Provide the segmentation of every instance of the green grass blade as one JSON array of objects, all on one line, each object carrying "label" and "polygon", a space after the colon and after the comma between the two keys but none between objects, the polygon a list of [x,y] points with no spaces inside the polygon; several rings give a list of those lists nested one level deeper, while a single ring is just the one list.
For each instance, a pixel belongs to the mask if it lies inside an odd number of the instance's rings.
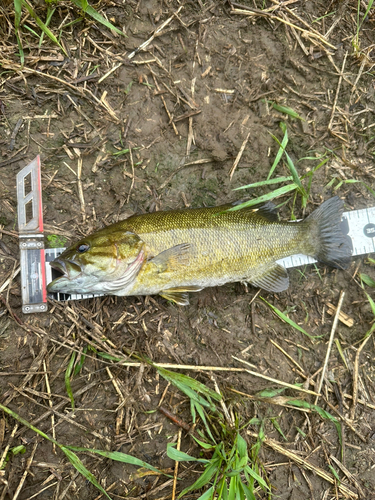
[{"label": "green grass blade", "polygon": [[349,179],[342,181],[346,184],[350,184],[359,183],[363,185],[372,195],[374,197],[375,197],[375,193],[374,189],[372,189],[369,185],[362,181],[354,179]]},{"label": "green grass blade", "polygon": [[22,417],[7,407],[1,404],[0,405],[0,410],[1,410],[9,415],[19,422],[23,425],[32,430],[39,435],[45,439],[55,444],[59,447],[61,446],[58,442],[46,434],[42,431],[31,424],[26,420]]},{"label": "green grass blade", "polygon": [[211,462],[210,461],[206,459],[202,459],[194,457],[191,456],[186,453],[176,449],[175,447],[175,443],[168,443],[167,446],[167,456],[173,460],[176,461],[191,461],[203,463],[207,464]]},{"label": "green grass blade", "polygon": [[66,370],[65,373],[65,384],[67,393],[70,399],[71,403],[72,410],[74,410],[75,406],[74,398],[71,386],[70,378],[72,374],[75,361],[76,357],[76,352],[72,350],[72,354]]},{"label": "green grass blade", "polygon": [[23,48],[19,30],[17,30],[16,35],[17,43],[18,45],[20,58],[21,66],[24,66],[24,62],[25,60]]},{"label": "green grass blade", "polygon": [[313,339],[321,338],[323,336],[313,336],[306,332],[302,327],[297,324],[277,308],[268,302],[262,297],[260,297],[270,308],[271,310],[285,322],[294,328],[310,338]]},{"label": "green grass blade", "polygon": [[64,452],[67,457],[72,464],[76,469],[79,472],[88,480],[94,485],[110,500],[112,499],[109,496],[98,482],[94,476],[88,471],[80,460],[75,454],[66,447],[62,445],[39,429],[34,426],[22,417],[2,404],[0,404],[0,410],[6,413],[18,421],[23,425],[32,430],[40,436],[49,441],[53,443]]},{"label": "green grass blade", "polygon": [[298,119],[302,121],[306,121],[303,118],[298,115],[298,113],[291,108],[286,106],[276,104],[275,102],[269,101],[268,101],[272,106],[275,110],[288,115],[295,119]]},{"label": "green grass blade", "polygon": [[211,486],[208,490],[199,497],[198,498],[197,500],[209,500],[213,498],[214,490],[214,486]]},{"label": "green grass blade", "polygon": [[237,448],[240,459],[247,457],[248,457],[247,448],[247,444],[243,437],[239,434],[237,434]]},{"label": "green grass blade", "polygon": [[78,363],[75,365],[73,376],[75,376],[80,372],[82,368],[86,358],[86,355],[88,348],[87,344],[83,349],[81,356]]},{"label": "green grass blade", "polygon": [[205,385],[194,379],[186,375],[175,372],[170,371],[158,366],[153,365],[157,370],[161,376],[173,384],[177,383],[185,386],[198,393],[202,394],[207,397],[220,401],[222,398],[222,396]]},{"label": "green grass blade", "polygon": [[268,489],[268,485],[267,484],[260,475],[249,466],[247,466],[246,465],[245,470],[249,475],[250,476],[257,481],[260,486],[266,490]]},{"label": "green grass blade", "polygon": [[183,497],[183,496],[189,492],[203,487],[210,482],[212,478],[218,470],[220,465],[219,460],[214,460],[216,461],[211,460],[206,467],[205,471],[202,473],[194,483],[186,488],[180,493],[179,498]]},{"label": "green grass blade", "polygon": [[375,287],[375,281],[369,276],[367,274],[361,273],[360,276],[361,281],[367,285],[373,288]]},{"label": "green grass blade", "polygon": [[242,487],[244,491],[245,497],[246,495],[246,500],[256,500],[256,498],[255,496],[248,486],[243,483],[242,482]]},{"label": "green grass blade", "polygon": [[335,426],[338,433],[340,444],[342,444],[342,432],[340,422],[332,415],[328,412],[322,408],[314,404],[309,403],[303,400],[288,400],[287,403],[292,406],[309,409],[316,412],[324,419],[331,421]]},{"label": "green grass blade", "polygon": [[56,44],[57,44],[67,57],[67,54],[65,50],[61,45],[55,36],[49,29],[41,20],[35,13],[31,6],[24,0],[22,0],[22,6],[24,6],[28,11],[30,15],[45,34]]},{"label": "green grass blade", "polygon": [[267,398],[272,398],[279,395],[287,389],[284,386],[283,388],[273,389],[265,389],[256,394],[258,396],[256,397]]},{"label": "green grass blade", "polygon": [[236,500],[237,493],[238,489],[237,484],[237,476],[234,476],[230,478],[229,491],[228,500]]},{"label": "green grass blade", "polygon": [[373,315],[375,316],[375,303],[373,299],[365,292],[366,295],[371,307]]},{"label": "green grass blade", "polygon": [[126,35],[121,31],[117,28],[104,17],[94,9],[94,8],[87,4],[87,1],[83,0],[71,0],[74,4],[80,8],[89,15],[95,20],[103,25],[121,35],[126,37]]},{"label": "green grass blade", "polygon": [[369,2],[366,10],[361,22],[358,27],[358,31],[359,31],[362,25],[369,13],[371,9],[373,4],[373,0],[369,0]]},{"label": "green grass blade", "polygon": [[[286,125],[282,122],[281,121],[280,126],[284,133],[284,138],[283,136],[282,142],[279,149],[272,166],[267,177],[267,180],[269,180],[278,164],[284,152],[288,142],[288,134]],[[275,138],[272,134],[270,135]]]},{"label": "green grass blade", "polygon": [[64,452],[68,459],[78,472],[81,474],[98,489],[110,500],[111,498],[100,484],[95,477],[84,465],[75,453],[74,453],[66,447],[60,445],[60,449]]},{"label": "green grass blade", "polygon": [[272,200],[277,197],[282,196],[291,191],[298,189],[298,186],[295,183],[284,186],[264,195],[245,202],[239,205],[230,208],[225,212],[229,212],[238,210]]},{"label": "green grass blade", "polygon": [[15,30],[17,31],[20,25],[21,18],[22,12],[22,0],[14,0],[15,19]]},{"label": "green grass blade", "polygon": [[108,458],[112,460],[137,466],[138,467],[142,467],[149,470],[162,474],[162,471],[144,461],[137,458],[133,456],[120,452],[114,452],[103,450],[92,449],[81,447],[69,446],[65,446],[70,450],[80,452],[89,452]]},{"label": "green grass blade", "polygon": [[286,182],[293,180],[294,179],[290,176],[286,177],[280,177],[273,179],[269,179],[265,181],[262,181],[243,186],[233,189],[235,191],[239,190],[252,188],[265,186],[279,183]]},{"label": "green grass blade", "polygon": [[270,419],[275,428],[279,433],[285,441],[288,441],[281,428],[276,418],[272,417]]},{"label": "green grass blade", "polygon": [[[52,18],[53,15],[56,9],[54,8],[51,9],[50,6],[48,6],[47,11],[47,18],[46,16],[45,26],[48,27]],[[39,48],[40,48],[42,44],[44,36],[44,32],[43,31],[40,37],[39,44]]]},{"label": "green grass blade", "polygon": [[196,436],[192,435],[191,436],[197,443],[200,446],[204,449],[212,449],[213,447],[213,445],[200,440]]}]

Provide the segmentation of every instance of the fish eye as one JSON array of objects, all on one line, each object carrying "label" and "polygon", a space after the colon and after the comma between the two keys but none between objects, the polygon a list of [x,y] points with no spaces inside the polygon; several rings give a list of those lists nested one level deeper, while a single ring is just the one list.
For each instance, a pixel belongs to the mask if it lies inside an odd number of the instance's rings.
[{"label": "fish eye", "polygon": [[87,251],[88,249],[89,251],[90,245],[86,244],[82,244],[78,246],[77,250],[79,253],[83,253]]}]

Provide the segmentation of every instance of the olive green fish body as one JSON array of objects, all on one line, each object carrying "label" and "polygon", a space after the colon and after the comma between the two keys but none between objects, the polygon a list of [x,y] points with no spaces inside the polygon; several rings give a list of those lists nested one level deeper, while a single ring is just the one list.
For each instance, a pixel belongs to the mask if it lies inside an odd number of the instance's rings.
[{"label": "olive green fish body", "polygon": [[[49,290],[81,293],[98,292],[120,295],[143,295],[158,294],[182,304],[188,303],[186,292],[236,281],[246,281],[270,291],[282,291],[288,287],[288,277],[285,269],[275,262],[280,259],[298,253],[310,255],[336,266],[345,267],[350,256],[350,249],[339,228],[343,203],[337,198],[332,198],[319,207],[312,215],[302,222],[278,222],[268,203],[262,207],[226,212],[231,206],[158,212],[134,216],[106,228],[85,238],[68,249],[56,260],[57,266],[66,274],[49,285]],[[73,270],[69,263],[78,267]],[[106,265],[109,272],[105,273]]]}]

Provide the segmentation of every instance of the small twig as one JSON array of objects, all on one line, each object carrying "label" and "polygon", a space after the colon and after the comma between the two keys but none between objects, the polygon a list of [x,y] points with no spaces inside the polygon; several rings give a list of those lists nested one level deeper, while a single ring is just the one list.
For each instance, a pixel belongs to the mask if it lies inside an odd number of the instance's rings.
[{"label": "small twig", "polygon": [[188,137],[187,141],[186,156],[188,157],[190,154],[191,147],[193,142],[194,142],[193,121],[193,117],[191,116],[190,115],[189,120]]},{"label": "small twig", "polygon": [[130,143],[128,147],[129,151],[129,154],[131,163],[132,173],[132,178],[131,185],[127,199],[127,203],[129,203],[129,201],[134,184],[135,180],[134,179],[135,175],[134,170],[134,164],[133,160],[132,151],[130,145]]},{"label": "small twig", "polygon": [[108,77],[121,66],[122,66],[123,63],[118,63],[111,69],[99,79],[97,83],[99,84],[103,81]]},{"label": "small twig", "polygon": [[13,151],[15,144],[15,140],[20,128],[21,127],[23,122],[23,118],[21,116],[17,122],[11,135],[11,138],[9,146],[9,150],[12,151]]},{"label": "small twig", "polygon": [[[304,459],[298,455],[289,450],[284,448],[276,441],[270,438],[265,437],[262,442],[277,452],[287,457],[296,463],[307,469],[312,471],[322,478],[328,482],[332,484],[336,484],[336,479],[331,476],[324,470],[318,467]],[[349,497],[353,499],[358,499],[358,495],[350,490],[349,488],[341,483],[337,486],[340,492]],[[255,438],[258,438],[258,434],[247,430],[247,434]]]},{"label": "small twig", "polygon": [[81,179],[82,171],[82,158],[80,157],[78,158],[77,171],[77,180],[78,194],[80,202],[81,208],[82,218],[83,216],[83,221],[84,223],[86,219],[85,204],[82,183]]},{"label": "small twig", "polygon": [[30,456],[27,461],[26,468],[22,476],[19,484],[13,496],[13,500],[17,500],[22,488],[25,481],[35,455],[36,449],[38,445],[38,441],[35,443]]},{"label": "small twig", "polygon": [[251,132],[249,132],[241,147],[237,156],[229,173],[230,180],[231,180],[234,173],[241,158],[250,136]]},{"label": "small twig", "polygon": [[4,451],[0,459],[0,470],[2,470],[4,463],[4,462],[6,458],[13,439],[17,431],[19,423],[16,423],[15,427],[14,427],[9,439],[8,443],[4,450]]},{"label": "small twig", "polygon": [[176,15],[180,12],[183,7],[183,5],[181,5],[176,12],[165,21],[157,28],[149,39],[143,43],[135,50],[130,54],[128,56],[129,59],[131,59],[140,51],[146,49],[146,48],[153,40],[156,36],[160,34],[163,29],[171,22]]},{"label": "small twig", "polygon": [[353,95],[356,89],[357,84],[362,74],[366,64],[366,58],[363,58],[359,71],[353,86],[350,98],[350,100],[352,100]]},{"label": "small twig", "polygon": [[178,426],[183,429],[187,432],[190,432],[191,428],[191,426],[185,422],[173,413],[168,410],[162,406],[159,406],[159,410],[163,415],[169,419]]},{"label": "small twig", "polygon": [[[174,471],[173,484],[172,495],[171,500],[175,500],[176,496],[176,490],[178,475],[178,471],[179,463],[176,459]],[[176,449],[179,451],[180,451],[181,441],[182,429],[179,429],[177,443]]]},{"label": "small twig", "polygon": [[[234,428],[234,424],[233,420],[230,415],[226,405],[222,397],[220,400],[220,404],[222,408],[223,412],[228,423],[231,428]],[[215,391],[221,396],[222,396],[215,377],[213,374],[210,374],[210,378],[212,381],[214,385]]]},{"label": "small twig", "polygon": [[330,355],[333,342],[334,336],[336,330],[343,301],[345,296],[345,292],[341,291],[332,327],[329,341],[328,345],[325,359],[317,391],[318,393],[314,404],[317,405],[318,400],[321,394],[321,389],[323,384],[328,363]]},{"label": "small twig", "polygon": [[[299,391],[317,396],[318,395],[316,392],[300,387],[295,386],[297,385],[290,384],[256,372],[249,370],[246,369],[245,371],[250,374],[257,377],[270,381],[282,386],[291,388],[296,390]],[[251,366],[247,361],[241,359],[234,356],[232,356],[232,358],[240,362]]]},{"label": "small twig", "polygon": [[362,351],[368,341],[372,335],[368,334],[365,338],[360,346],[357,351],[355,358],[353,369],[353,398],[352,405],[350,413],[350,418],[353,420],[355,417],[355,412],[357,404],[358,396],[358,387],[359,365],[359,358]]},{"label": "small twig", "polygon": [[339,79],[338,86],[337,86],[335,98],[332,110],[331,118],[329,123],[328,128],[331,131],[333,121],[335,113],[338,98],[340,90],[343,77],[344,70],[348,53],[348,51],[346,51],[343,61],[343,62]]},{"label": "small twig", "polygon": [[[53,405],[51,397],[51,391],[49,381],[46,364],[45,359],[43,359],[43,366],[45,378],[47,392],[49,396],[48,400],[51,410],[53,410]],[[52,436],[55,441],[56,440],[55,425],[54,413],[51,414],[51,418]],[[54,442],[53,445],[53,452],[56,453],[56,446]]]},{"label": "small twig", "polygon": [[295,366],[296,366],[303,374],[305,370],[288,354],[285,350],[274,341],[271,338],[271,343],[285,355]]}]

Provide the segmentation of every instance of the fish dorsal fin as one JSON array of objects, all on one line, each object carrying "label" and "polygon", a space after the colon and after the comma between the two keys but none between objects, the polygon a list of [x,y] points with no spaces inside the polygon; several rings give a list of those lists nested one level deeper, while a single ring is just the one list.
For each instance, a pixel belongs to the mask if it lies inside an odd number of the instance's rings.
[{"label": "fish dorsal fin", "polygon": [[171,301],[184,306],[189,305],[188,292],[197,292],[203,289],[202,288],[193,286],[189,286],[185,287],[178,287],[172,288],[159,292],[159,295],[164,298]]},{"label": "fish dorsal fin", "polygon": [[[267,202],[265,203],[261,203],[240,209],[241,213],[255,213],[270,221],[275,222],[279,221],[278,212],[276,206],[271,202]],[[232,206],[236,206],[244,202],[242,201],[232,203]]]},{"label": "fish dorsal fin", "polygon": [[172,271],[181,266],[185,266],[189,265],[190,257],[191,244],[187,243],[183,243],[170,248],[160,253],[156,256],[150,260],[158,269],[159,274],[160,273],[168,271]]},{"label": "fish dorsal fin", "polygon": [[288,274],[285,268],[280,265],[275,263],[271,268],[267,270],[265,274],[261,277],[255,280],[251,280],[251,284],[256,287],[258,287],[270,292],[279,292],[283,291],[287,289],[289,285],[289,279]]}]

